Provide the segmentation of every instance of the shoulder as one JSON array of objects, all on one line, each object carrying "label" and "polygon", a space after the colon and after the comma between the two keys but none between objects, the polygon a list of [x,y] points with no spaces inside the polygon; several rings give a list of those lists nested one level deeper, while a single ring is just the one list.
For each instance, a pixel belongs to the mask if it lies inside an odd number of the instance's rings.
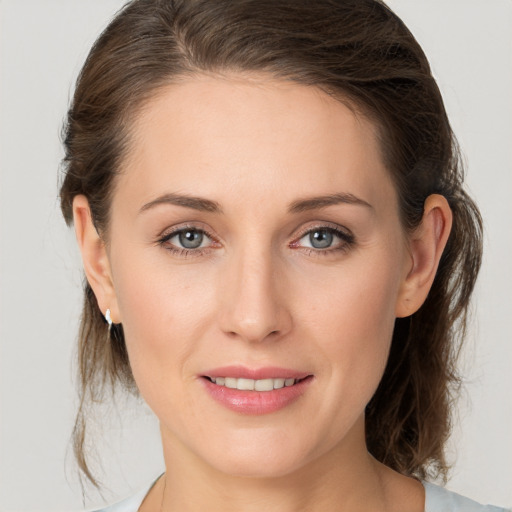
[{"label": "shoulder", "polygon": [[426,499],[425,508],[425,512],[511,512],[512,509],[508,509],[487,505],[482,505],[470,499],[448,490],[442,487],[427,482],[423,482],[425,489]]},{"label": "shoulder", "polygon": [[141,490],[140,491],[128,498],[105,508],[93,511],[91,512],[137,512],[147,494],[153,485],[152,483]]},{"label": "shoulder", "polygon": [[[512,512],[512,509],[508,509],[487,505],[482,505],[470,499],[431,483],[423,482],[426,497],[425,504],[425,512]],[[154,481],[150,485],[142,489],[137,493],[122,501],[110,506],[93,512],[137,512],[148,492],[154,484]]]}]

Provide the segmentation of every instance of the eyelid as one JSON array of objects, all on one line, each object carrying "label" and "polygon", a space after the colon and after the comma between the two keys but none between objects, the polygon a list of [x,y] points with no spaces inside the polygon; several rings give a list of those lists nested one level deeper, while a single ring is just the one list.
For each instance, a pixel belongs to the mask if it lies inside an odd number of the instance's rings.
[{"label": "eyelid", "polygon": [[[167,228],[158,235],[155,244],[161,246],[167,250],[179,256],[199,256],[204,254],[212,249],[215,249],[220,246],[218,239],[207,229],[199,224],[195,223],[184,223],[184,224],[172,226],[171,228]],[[172,238],[187,230],[193,230],[203,233],[208,239],[209,237],[211,243],[207,247],[189,248],[182,247],[169,243]]]},{"label": "eyelid", "polygon": [[207,228],[200,224],[194,223],[183,223],[167,228],[160,232],[157,236],[158,241],[164,239],[168,239],[175,235],[187,230],[193,230],[198,231],[203,233],[211,239],[217,241],[217,239]]},{"label": "eyelid", "polygon": [[[355,244],[355,238],[350,230],[339,225],[328,222],[322,222],[312,226],[310,225],[301,230],[300,234],[295,237],[294,241],[289,244],[290,247],[296,250],[302,250],[310,255],[319,256],[326,256],[346,251]],[[335,246],[322,249],[300,245],[300,241],[311,232],[324,230],[329,231],[339,238],[340,242]]]},{"label": "eyelid", "polygon": [[334,232],[335,233],[346,239],[354,239],[354,235],[349,229],[333,223],[329,222],[318,222],[318,223],[305,227],[300,230],[298,236],[294,237],[294,241],[298,241],[306,235],[316,230],[322,230],[322,229]]}]

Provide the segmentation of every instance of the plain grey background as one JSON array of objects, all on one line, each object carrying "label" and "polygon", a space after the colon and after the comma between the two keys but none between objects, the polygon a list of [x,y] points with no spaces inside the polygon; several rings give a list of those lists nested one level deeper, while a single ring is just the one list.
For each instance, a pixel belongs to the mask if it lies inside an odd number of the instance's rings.
[{"label": "plain grey background", "polygon": [[[57,198],[57,174],[62,151],[58,135],[76,76],[94,39],[123,1],[119,0],[0,0],[0,417],[0,511],[70,512],[84,509],[69,444],[75,404],[72,361],[81,302],[81,268],[72,230],[68,230],[61,219]],[[512,169],[512,2],[508,0],[388,0],[425,48],[442,91],[453,125],[468,163],[468,186],[480,205],[486,225],[485,259],[476,295],[474,320],[462,362],[466,383],[449,449],[454,466],[449,488],[478,500],[512,506],[512,346],[511,339]],[[105,407],[105,421],[98,421],[97,428],[104,433],[94,441],[105,470],[100,474],[110,490],[103,498],[111,503],[153,480],[163,469],[157,423],[147,407],[121,401],[117,407]],[[102,505],[102,497],[93,493],[87,507]]]}]

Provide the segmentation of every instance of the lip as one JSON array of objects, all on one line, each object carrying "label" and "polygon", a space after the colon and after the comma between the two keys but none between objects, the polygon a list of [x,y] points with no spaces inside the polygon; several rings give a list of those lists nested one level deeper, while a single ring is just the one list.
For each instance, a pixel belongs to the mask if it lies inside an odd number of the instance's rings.
[{"label": "lip", "polygon": [[277,367],[264,367],[256,369],[253,369],[242,366],[226,366],[205,371],[202,376],[215,378],[220,377],[225,377],[244,378],[256,380],[272,378],[288,378],[303,379],[311,375],[311,373]]},{"label": "lip", "polygon": [[[213,400],[230,410],[241,414],[252,415],[260,415],[272,413],[285,408],[301,397],[307,390],[314,379],[312,374],[289,369],[274,367],[268,367],[256,369],[252,369],[239,366],[229,366],[214,369],[204,373],[200,379],[206,391]],[[271,391],[248,391],[229,388],[212,383],[207,377],[225,377],[244,378],[256,380],[270,378],[288,378],[303,379],[292,386],[275,389]]]}]

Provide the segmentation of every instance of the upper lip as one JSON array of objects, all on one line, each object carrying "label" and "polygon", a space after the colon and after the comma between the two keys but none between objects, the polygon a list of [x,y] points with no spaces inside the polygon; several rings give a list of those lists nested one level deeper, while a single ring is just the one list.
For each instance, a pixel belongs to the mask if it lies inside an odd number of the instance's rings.
[{"label": "upper lip", "polygon": [[259,380],[273,378],[287,378],[302,379],[311,375],[310,373],[292,369],[277,367],[272,367],[250,368],[242,366],[226,366],[224,367],[215,368],[204,372],[203,376],[215,378],[220,377],[247,378],[248,379]]}]

